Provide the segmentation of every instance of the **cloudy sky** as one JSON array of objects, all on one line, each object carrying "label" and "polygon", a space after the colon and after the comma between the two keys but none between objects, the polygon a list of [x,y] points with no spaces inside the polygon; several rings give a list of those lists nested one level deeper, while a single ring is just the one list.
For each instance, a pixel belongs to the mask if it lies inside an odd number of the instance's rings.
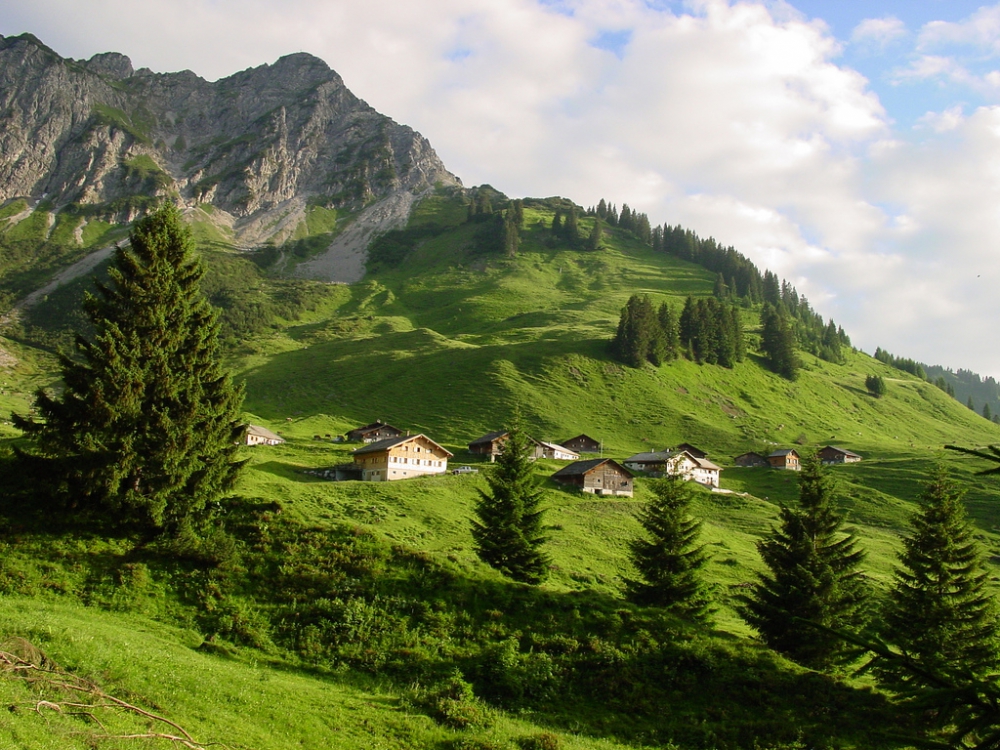
[{"label": "cloudy sky", "polygon": [[317,55],[343,76],[349,88],[380,111],[420,131],[467,186],[488,183],[514,197],[563,195],[590,206],[602,198],[646,212],[654,224],[680,224],[734,247],[794,283],[823,315],[834,318],[866,352],[880,346],[900,356],[1000,376],[1000,5],[952,0],[420,0],[36,0],[0,0],[0,35],[30,31],[63,56],[81,58],[113,49],[158,72],[190,69],[211,81],[300,50]]}]

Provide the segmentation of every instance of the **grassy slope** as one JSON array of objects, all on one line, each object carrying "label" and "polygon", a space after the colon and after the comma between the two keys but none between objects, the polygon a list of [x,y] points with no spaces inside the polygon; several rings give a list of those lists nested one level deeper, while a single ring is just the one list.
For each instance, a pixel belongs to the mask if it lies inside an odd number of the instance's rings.
[{"label": "grassy slope", "polygon": [[[860,532],[873,578],[884,583],[929,462],[940,459],[957,467],[970,488],[969,507],[990,554],[1000,553],[1000,519],[994,506],[997,482],[967,477],[969,462],[939,450],[945,442],[973,445],[1000,442],[1000,430],[931,386],[886,368],[863,353],[849,353],[845,365],[832,365],[806,355],[801,378],[790,384],[761,368],[755,357],[731,370],[685,362],[633,371],[609,360],[605,349],[624,301],[637,291],[680,305],[687,294],[709,294],[713,276],[698,267],[658,255],[630,239],[608,236],[606,249],[592,254],[551,245],[547,227],[551,214],[528,208],[521,254],[514,260],[485,257],[475,251],[474,226],[458,225],[462,212],[442,198],[424,205],[414,221],[452,222],[453,230],[425,241],[397,268],[350,287],[337,287],[294,323],[280,324],[242,344],[232,362],[247,382],[247,408],[253,419],[287,435],[288,444],[250,451],[252,464],[240,488],[242,495],[278,501],[290,516],[308,525],[330,526],[346,521],[394,544],[425,551],[472,581],[498,580],[472,553],[467,528],[477,488],[485,487],[482,476],[444,477],[385,485],[326,482],[307,472],[349,459],[348,450],[322,439],[379,417],[402,428],[426,432],[456,452],[456,462],[473,463],[463,448],[468,441],[503,424],[517,404],[538,438],[559,440],[584,431],[604,441],[606,453],[617,457],[687,441],[705,448],[724,466],[737,453],[806,440],[806,446],[842,445],[865,455],[863,464],[837,468],[841,502]],[[190,650],[192,635],[119,614],[99,614],[67,604],[5,599],[5,631],[39,638],[56,659],[101,674],[111,649],[101,641],[134,641],[138,661],[169,660],[171,674],[227,672],[207,686],[161,687],[153,672],[139,667],[111,681],[177,712],[196,736],[216,736],[234,724],[224,711],[199,712],[198,705],[240,705],[238,687],[265,680],[273,692],[252,707],[233,743],[275,748],[294,725],[339,726],[335,747],[353,747],[372,724],[386,747],[424,747],[447,739],[447,731],[407,714],[392,701],[400,685],[365,685],[352,678],[275,670],[253,663],[253,651],[229,663]],[[547,479],[559,464],[539,461],[535,470],[545,489],[553,570],[545,591],[619,597],[629,541],[637,532],[636,513],[649,490],[640,480],[635,500],[602,500],[561,490]],[[704,538],[713,554],[709,575],[718,583],[720,629],[739,635],[747,633],[732,608],[732,596],[759,565],[753,543],[776,518],[777,502],[795,498],[795,477],[778,472],[727,468],[722,485],[750,496],[698,494],[695,512],[705,519]],[[19,387],[15,396],[0,395],[0,406],[23,409],[35,367],[14,372]],[[873,372],[889,380],[889,395],[877,402],[864,392],[864,377]],[[563,734],[565,747],[614,746]],[[34,732],[31,716],[9,718],[17,732]],[[342,719],[325,723],[311,706],[321,704]],[[303,746],[318,746],[323,730],[309,728]],[[274,723],[273,738],[264,737],[257,721]],[[34,620],[48,617],[49,630],[33,628]],[[529,729],[504,725],[507,738]]]},{"label": "grassy slope", "polygon": [[[182,727],[196,742],[224,743],[223,747],[263,750],[349,748],[427,748],[472,735],[483,739],[533,736],[539,730],[529,722],[497,715],[489,728],[470,732],[440,727],[421,712],[398,700],[398,688],[382,680],[319,670],[294,670],[259,653],[215,654],[195,631],[162,625],[146,618],[102,612],[38,598],[4,597],[0,599],[0,631],[27,639],[56,666],[97,681],[106,693],[153,712]],[[124,715],[121,711],[94,711],[107,732],[83,716],[41,707],[37,715],[32,709],[40,699],[81,701],[85,696],[52,690],[38,684],[32,689],[18,680],[0,680],[0,702],[12,709],[0,712],[0,748],[92,748],[103,735],[143,734],[152,731],[180,735],[174,727]],[[624,746],[600,739],[566,735],[561,745],[568,750],[613,750]],[[162,747],[174,744],[147,740],[101,740],[97,746],[108,748]],[[7,639],[0,650],[16,649],[17,643]]]}]

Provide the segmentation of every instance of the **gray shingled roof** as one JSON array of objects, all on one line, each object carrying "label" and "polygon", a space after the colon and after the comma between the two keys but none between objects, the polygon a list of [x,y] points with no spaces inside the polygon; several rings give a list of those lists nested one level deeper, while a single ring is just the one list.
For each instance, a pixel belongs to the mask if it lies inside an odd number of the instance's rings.
[{"label": "gray shingled roof", "polygon": [[669,451],[664,452],[649,452],[637,453],[623,460],[624,462],[643,463],[649,463],[662,462],[668,459],[671,455]]},{"label": "gray shingled roof", "polygon": [[552,478],[579,476],[587,473],[607,462],[614,464],[620,471],[631,477],[633,476],[631,472],[612,459],[606,458],[593,459],[577,461],[561,469],[552,475]]},{"label": "gray shingled roof", "polygon": [[833,446],[826,446],[825,450],[826,449],[830,449],[841,453],[848,456],[852,456],[856,457],[861,458],[861,456],[847,449],[841,447]]},{"label": "gray shingled roof", "polygon": [[770,457],[786,456],[792,454],[798,455],[797,451],[793,449],[778,449],[769,454],[769,458]]},{"label": "gray shingled roof", "polygon": [[450,457],[452,453],[425,435],[419,434],[417,435],[401,436],[389,438],[374,442],[364,447],[352,451],[352,455],[358,455],[383,451],[405,442],[419,438],[423,438],[438,448]]}]

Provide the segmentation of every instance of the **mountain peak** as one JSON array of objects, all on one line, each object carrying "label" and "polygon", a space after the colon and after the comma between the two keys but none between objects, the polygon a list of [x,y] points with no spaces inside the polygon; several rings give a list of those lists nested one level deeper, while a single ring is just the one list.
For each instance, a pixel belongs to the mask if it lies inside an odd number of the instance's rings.
[{"label": "mountain peak", "polygon": [[134,70],[130,58],[117,52],[97,53],[84,63],[87,68],[99,74],[107,75],[118,80],[133,76]]}]

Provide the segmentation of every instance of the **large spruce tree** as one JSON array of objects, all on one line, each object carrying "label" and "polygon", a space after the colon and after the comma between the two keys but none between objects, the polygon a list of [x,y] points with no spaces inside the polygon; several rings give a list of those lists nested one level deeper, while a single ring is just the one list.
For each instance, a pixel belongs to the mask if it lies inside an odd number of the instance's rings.
[{"label": "large spruce tree", "polygon": [[[912,521],[912,532],[906,539],[882,619],[882,638],[924,668],[934,673],[979,677],[998,667],[998,630],[997,613],[987,586],[988,575],[962,503],[962,493],[943,470],[938,470],[929,483],[922,498],[925,505]],[[902,685],[921,683],[920,675],[887,662],[880,669],[881,676],[891,684]]]},{"label": "large spruce tree", "polygon": [[545,579],[548,569],[548,557],[539,549],[546,540],[539,505],[543,493],[537,487],[533,479],[529,454],[530,440],[521,427],[519,418],[515,417],[496,463],[495,470],[486,476],[489,491],[479,490],[479,498],[475,507],[476,519],[472,519],[472,533],[475,549],[480,559],[510,578],[524,583],[537,584]]},{"label": "large spruce tree", "polygon": [[16,422],[31,438],[35,449],[21,454],[67,508],[109,516],[127,524],[176,530],[207,518],[215,500],[232,488],[242,463],[234,459],[241,431],[242,388],[235,387],[219,362],[217,317],[198,290],[203,268],[192,255],[192,240],[175,207],[167,206],[134,224],[130,246],[117,248],[108,284],[98,284],[98,295],[87,295],[83,307],[94,329],[93,338],[76,337],[76,358],[61,357],[64,390],[57,396],[40,389],[36,397],[37,420],[15,416]]},{"label": "large spruce tree", "polygon": [[847,647],[835,634],[810,626],[810,622],[832,629],[857,630],[864,624],[868,592],[864,576],[860,569],[864,556],[853,535],[844,531],[842,516],[833,508],[831,484],[815,455],[805,458],[799,480],[799,503],[797,508],[781,507],[779,526],[757,544],[766,568],[743,601],[742,615],[770,647],[806,666],[821,669],[831,666]]},{"label": "large spruce tree", "polygon": [[708,559],[703,546],[697,543],[702,524],[688,514],[691,498],[690,489],[684,481],[676,477],[657,480],[653,487],[654,496],[640,515],[639,520],[646,534],[631,543],[631,559],[639,574],[639,579],[627,581],[627,595],[630,600],[639,604],[666,608],[682,616],[705,623],[711,619],[711,598],[702,576],[702,570]]}]

